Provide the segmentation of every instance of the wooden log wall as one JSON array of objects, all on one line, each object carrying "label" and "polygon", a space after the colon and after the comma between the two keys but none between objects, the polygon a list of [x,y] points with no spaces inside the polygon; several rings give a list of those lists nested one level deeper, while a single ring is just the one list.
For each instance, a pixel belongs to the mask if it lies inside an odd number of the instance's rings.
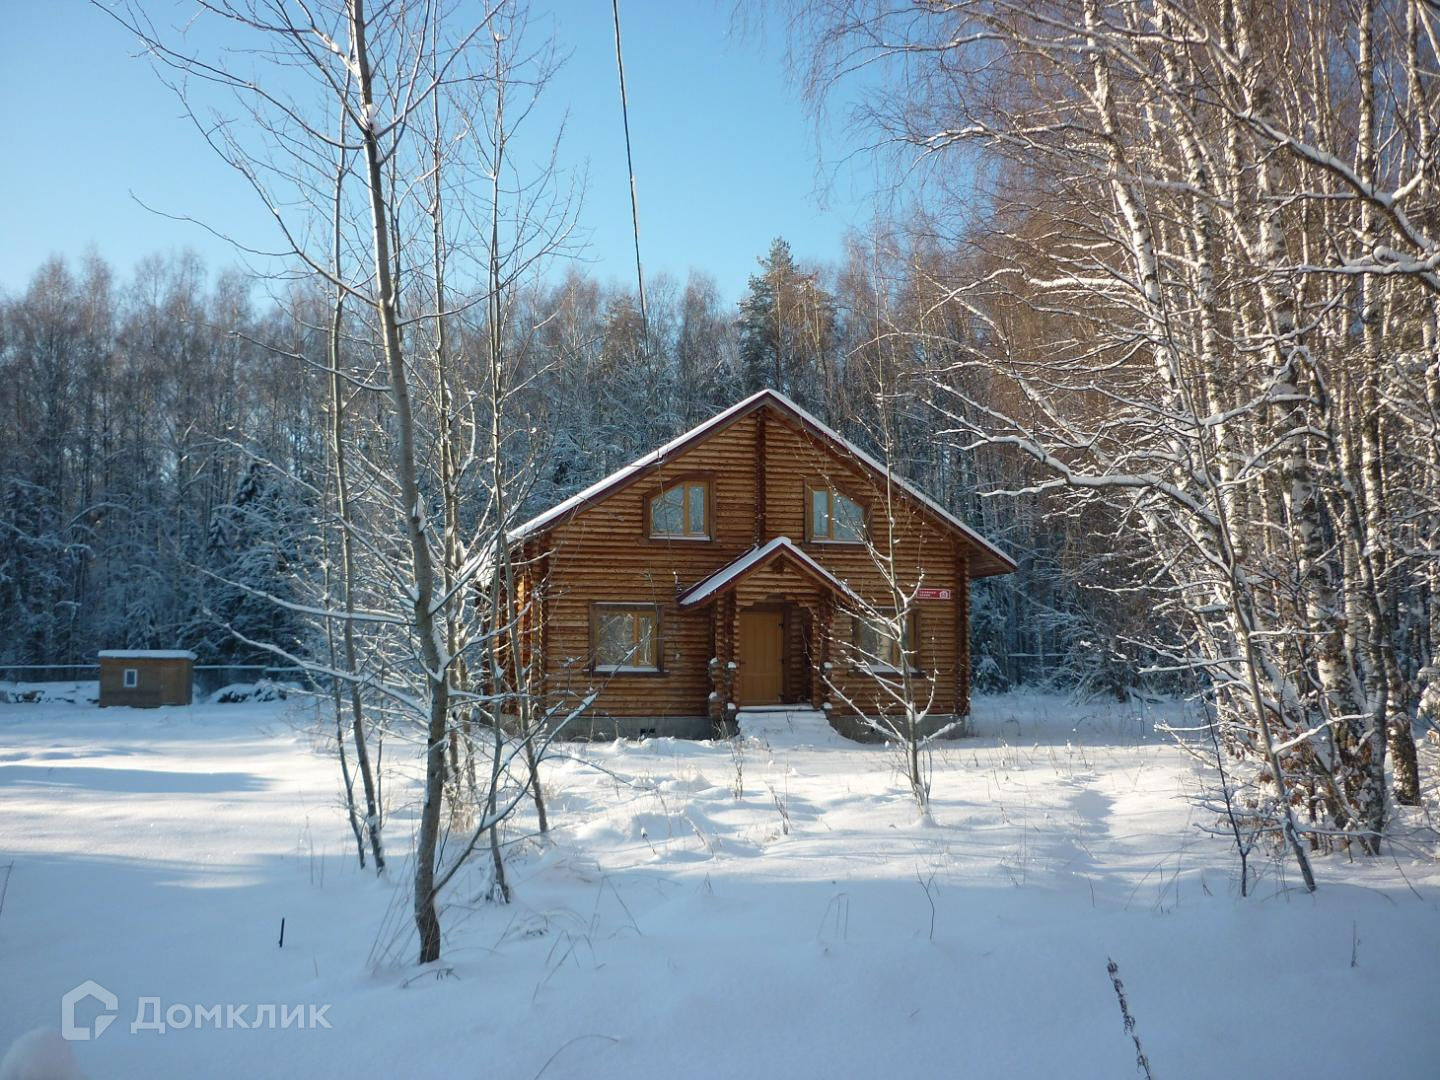
[{"label": "wooden log wall", "polygon": [[[774,415],[767,425],[768,491],[767,526],[772,536],[785,535],[877,608],[891,608],[886,580],[866,547],[859,545],[806,542],[806,483],[823,482],[844,491],[867,506],[872,538],[885,547],[885,490],[859,464],[836,457],[810,433]],[[918,664],[926,675],[919,692],[934,699],[933,712],[949,713],[955,700],[957,654],[954,600],[957,586],[953,536],[897,490],[890,503],[894,510],[895,559],[901,582],[908,590],[922,577],[925,587],[952,590],[952,601],[918,601]],[[855,619],[846,613],[834,617],[830,678],[838,691],[830,696],[839,711],[841,696],[854,702],[860,712],[873,713],[882,707],[893,707],[893,701],[875,682],[876,676],[857,669],[850,645],[854,640]]]},{"label": "wooden log wall", "polygon": [[[711,716],[733,698],[738,610],[774,595],[805,606],[821,656],[810,656],[811,665],[831,663],[830,678],[864,712],[889,702],[870,674],[856,668],[848,651],[855,625],[809,577],[795,572],[757,574],[706,606],[681,610],[675,597],[758,544],[783,535],[878,607],[890,607],[885,580],[864,546],[806,541],[806,484],[817,480],[842,489],[869,507],[872,535],[884,542],[885,492],[858,463],[833,455],[823,443],[782,415],[761,408],[676,456],[671,462],[552,528],[543,551],[531,551],[533,572],[542,574],[543,617],[538,631],[550,695],[599,689],[596,710],[616,716]],[[936,714],[967,706],[968,646],[964,629],[968,621],[967,543],[898,491],[893,498],[896,560],[907,588],[922,576],[925,587],[951,590],[952,600],[918,602],[918,662]],[[653,604],[660,615],[660,673],[603,673],[590,670],[590,608],[596,602]],[[710,482],[710,540],[653,539],[646,535],[646,502],[666,486],[691,476]],[[792,676],[791,697],[839,701],[807,673]],[[805,666],[804,649],[789,641],[791,664]]]}]

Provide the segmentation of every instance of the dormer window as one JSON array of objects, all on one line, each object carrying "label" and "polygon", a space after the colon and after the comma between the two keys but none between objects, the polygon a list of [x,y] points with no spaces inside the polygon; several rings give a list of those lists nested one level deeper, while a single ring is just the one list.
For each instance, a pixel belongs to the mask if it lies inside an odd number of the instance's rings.
[{"label": "dormer window", "polygon": [[816,484],[807,486],[807,539],[813,542],[848,543],[862,543],[865,538],[865,512],[860,503],[828,485]]},{"label": "dormer window", "polygon": [[666,539],[707,540],[711,538],[710,515],[710,486],[707,480],[686,480],[674,484],[649,499],[649,535],[653,538]]}]

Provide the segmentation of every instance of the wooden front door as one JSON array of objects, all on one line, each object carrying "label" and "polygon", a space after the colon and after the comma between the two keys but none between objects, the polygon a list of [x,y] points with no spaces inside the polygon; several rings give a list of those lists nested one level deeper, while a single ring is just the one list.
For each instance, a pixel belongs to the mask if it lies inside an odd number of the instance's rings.
[{"label": "wooden front door", "polygon": [[777,704],[781,702],[783,693],[785,641],[783,612],[775,609],[746,610],[739,613],[738,702],[739,706]]}]

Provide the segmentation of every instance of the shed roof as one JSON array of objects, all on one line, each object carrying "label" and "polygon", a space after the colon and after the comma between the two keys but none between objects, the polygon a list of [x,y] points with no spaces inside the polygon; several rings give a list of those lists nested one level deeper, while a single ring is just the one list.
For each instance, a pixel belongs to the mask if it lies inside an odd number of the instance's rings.
[{"label": "shed roof", "polygon": [[667,461],[756,410],[768,407],[806,428],[838,454],[849,457],[881,480],[887,479],[908,496],[921,505],[943,524],[962,535],[977,550],[971,560],[971,574],[977,578],[1015,571],[1015,561],[910,482],[889,469],[781,393],[767,388],[754,394],[522,524],[508,534],[512,542],[524,540],[544,532],[664,465]]},{"label": "shed roof", "polygon": [[695,606],[704,603],[727,590],[752,573],[783,559],[792,560],[802,572],[811,576],[827,587],[859,606],[863,603],[844,581],[836,577],[790,541],[787,537],[781,536],[750,550],[680,595],[677,603],[682,607]]}]

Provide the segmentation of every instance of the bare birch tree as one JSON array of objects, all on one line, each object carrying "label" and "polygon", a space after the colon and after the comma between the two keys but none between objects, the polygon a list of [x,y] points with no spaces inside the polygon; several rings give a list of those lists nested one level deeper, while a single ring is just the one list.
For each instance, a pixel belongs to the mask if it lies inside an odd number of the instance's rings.
[{"label": "bare birch tree", "polygon": [[816,99],[842,92],[850,70],[885,70],[860,96],[855,119],[900,153],[934,229],[965,219],[952,182],[958,170],[974,178],[991,220],[970,217],[944,241],[967,253],[960,272],[923,283],[931,304],[907,332],[937,358],[928,375],[934,405],[960,446],[1028,457],[1033,479],[1006,487],[1014,496],[1049,493],[1078,515],[1102,505],[1120,522],[1129,589],[1148,593],[1174,635],[1143,642],[1169,669],[1201,676],[1215,697],[1230,752],[1255,760],[1270,797],[1250,809],[1283,837],[1312,888],[1307,849],[1342,843],[1377,852],[1387,817],[1387,761],[1395,804],[1417,800],[1412,725],[1431,638],[1405,623],[1398,596],[1433,579],[1435,555],[1410,524],[1434,503],[1429,411],[1440,240],[1424,226],[1435,188],[1436,12],[1417,0],[1197,5],[1157,0],[1023,4],[983,0],[891,7],[842,1],[798,6],[794,29]]},{"label": "bare birch tree", "polygon": [[[211,52],[159,31],[137,6],[119,15],[170,79],[209,143],[271,209],[290,264],[324,282],[334,298],[322,365],[328,376],[339,598],[289,606],[341,634],[336,663],[325,664],[265,642],[257,643],[346,688],[373,852],[380,863],[378,794],[366,780],[365,738],[374,723],[424,749],[412,892],[421,964],[441,956],[440,891],[456,877],[481,836],[491,837],[496,879],[503,882],[496,830],[528,797],[544,820],[537,736],[524,689],[513,680],[473,681],[481,656],[515,655],[521,603],[510,580],[502,596],[493,585],[510,561],[505,531],[518,468],[505,443],[510,429],[504,350],[506,298],[563,244],[573,221],[574,193],[554,185],[554,158],[535,176],[523,176],[506,161],[507,95],[516,83],[539,93],[552,66],[547,49],[525,51],[523,7],[503,0],[468,14],[444,4],[399,5],[343,0],[320,6],[239,0],[199,6],[221,43]],[[480,310],[482,394],[467,390],[461,330]],[[450,193],[474,188],[477,175],[491,181],[487,212],[454,206]],[[450,786],[463,748],[487,759],[476,784]],[[201,120],[201,103],[228,95],[238,115]],[[446,846],[451,827],[459,822],[471,839]],[[471,507],[461,495],[476,480],[483,496]],[[456,278],[466,264],[482,271],[463,284]],[[270,63],[252,71],[256,54]]]}]

